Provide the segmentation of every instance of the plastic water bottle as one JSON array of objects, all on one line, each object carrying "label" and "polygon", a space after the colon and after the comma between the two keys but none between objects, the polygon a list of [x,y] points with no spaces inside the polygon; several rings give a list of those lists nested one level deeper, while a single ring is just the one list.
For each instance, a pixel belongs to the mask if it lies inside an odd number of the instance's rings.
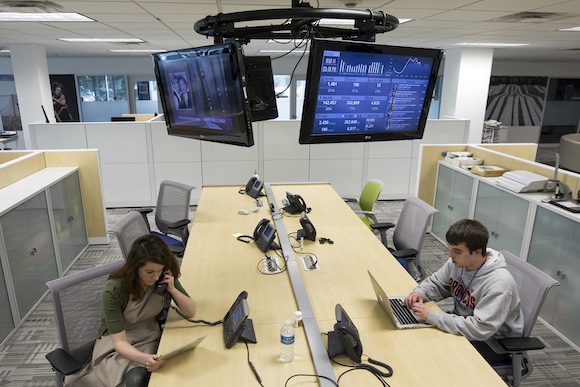
[{"label": "plastic water bottle", "polygon": [[283,327],[281,328],[280,333],[281,350],[280,351],[280,360],[283,362],[291,362],[294,357],[294,346],[295,336],[294,329],[290,320],[286,320]]}]

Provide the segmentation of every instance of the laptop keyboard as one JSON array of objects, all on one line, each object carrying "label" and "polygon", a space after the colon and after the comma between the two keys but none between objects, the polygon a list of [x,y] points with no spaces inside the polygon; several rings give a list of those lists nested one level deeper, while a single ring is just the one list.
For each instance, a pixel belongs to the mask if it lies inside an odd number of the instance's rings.
[{"label": "laptop keyboard", "polygon": [[401,299],[389,299],[392,308],[399,323],[404,324],[417,324],[418,321],[409,308],[406,307]]}]

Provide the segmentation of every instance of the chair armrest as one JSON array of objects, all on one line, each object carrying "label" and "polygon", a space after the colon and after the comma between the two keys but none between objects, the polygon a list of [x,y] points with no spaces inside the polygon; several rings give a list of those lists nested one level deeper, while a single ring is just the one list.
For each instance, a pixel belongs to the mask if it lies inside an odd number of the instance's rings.
[{"label": "chair armrest", "polygon": [[395,227],[395,224],[390,222],[383,222],[381,223],[376,223],[370,224],[370,226],[372,229],[379,230],[387,230],[391,228]]},{"label": "chair armrest", "polygon": [[190,220],[188,219],[184,219],[169,223],[166,226],[172,229],[178,229],[182,228],[190,223]]},{"label": "chair armrest", "polygon": [[341,198],[346,202],[353,202],[358,203],[358,199],[356,198]]},{"label": "chair armrest", "polygon": [[419,252],[415,249],[401,249],[403,250],[399,250],[393,251],[391,252],[394,257],[399,258],[405,259],[408,258],[413,258],[417,256]]},{"label": "chair armrest", "polygon": [[58,348],[45,355],[47,359],[55,370],[65,375],[69,375],[74,373],[78,371],[82,368],[82,364],[81,364],[67,352],[60,348]]},{"label": "chair armrest", "polygon": [[539,339],[535,337],[517,337],[513,338],[506,338],[498,339],[499,344],[508,351],[513,352],[520,352],[524,351],[533,350],[543,349],[545,346],[543,342]]},{"label": "chair armrest", "polygon": [[152,208],[138,208],[134,210],[142,214],[148,214],[154,211],[153,210]]}]

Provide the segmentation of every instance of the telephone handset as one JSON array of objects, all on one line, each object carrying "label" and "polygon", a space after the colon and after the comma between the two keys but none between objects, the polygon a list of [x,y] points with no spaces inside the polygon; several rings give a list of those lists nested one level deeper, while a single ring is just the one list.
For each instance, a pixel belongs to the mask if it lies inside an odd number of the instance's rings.
[{"label": "telephone handset", "polygon": [[260,179],[255,176],[254,176],[249,179],[249,180],[246,185],[245,192],[247,194],[253,198],[257,198],[257,197],[261,196],[261,192],[263,188],[263,183]]},{"label": "telephone handset", "polygon": [[[248,295],[247,291],[242,291],[236,299],[226,314],[223,319],[223,323],[224,341],[226,348],[230,348],[235,345],[244,330],[244,328],[249,329],[250,325],[249,323],[247,328],[245,323],[251,321],[246,318],[249,316],[249,306],[246,299]],[[254,333],[253,342],[256,342]],[[248,338],[247,341],[252,341],[252,338]]]},{"label": "telephone handset", "polygon": [[164,268],[162,273],[158,280],[156,281],[155,286],[155,293],[162,295],[166,290],[168,286],[168,284],[164,282],[162,282],[165,276],[167,268]]},{"label": "telephone handset", "polygon": [[303,229],[304,234],[304,238],[313,241],[317,240],[316,239],[316,230],[314,226],[307,216],[304,210],[301,214],[300,223]]},{"label": "telephone handset", "polygon": [[254,231],[253,236],[254,240],[258,247],[261,251],[265,252],[272,248],[278,248],[278,245],[274,241],[276,234],[276,230],[273,224],[269,220],[264,218],[259,222]]}]

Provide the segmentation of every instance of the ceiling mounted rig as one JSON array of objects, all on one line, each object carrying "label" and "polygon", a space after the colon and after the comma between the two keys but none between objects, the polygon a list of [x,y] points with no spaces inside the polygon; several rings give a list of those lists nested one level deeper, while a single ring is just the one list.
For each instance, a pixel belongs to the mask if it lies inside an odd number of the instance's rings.
[{"label": "ceiling mounted rig", "polygon": [[[299,3],[299,0],[292,0],[292,8],[247,11],[224,14],[222,13],[199,20],[194,25],[194,29],[197,33],[208,36],[213,36],[216,42],[233,39],[245,44],[252,39],[305,39],[310,37],[333,38],[341,38],[349,40],[375,41],[375,34],[391,31],[398,27],[400,21],[395,17],[381,11],[375,12],[368,10],[314,8],[308,3]],[[331,19],[354,20],[354,27],[333,27],[320,25],[320,19]],[[236,27],[234,23],[266,21],[269,20],[286,20],[282,23],[254,26]]]}]

